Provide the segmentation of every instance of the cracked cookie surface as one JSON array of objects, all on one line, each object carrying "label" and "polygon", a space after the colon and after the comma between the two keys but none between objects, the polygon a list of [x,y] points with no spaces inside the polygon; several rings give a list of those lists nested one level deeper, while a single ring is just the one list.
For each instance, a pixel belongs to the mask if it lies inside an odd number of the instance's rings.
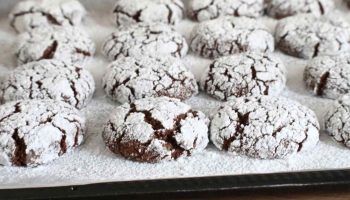
[{"label": "cracked cookie surface", "polygon": [[204,21],[218,18],[224,16],[235,16],[258,17],[262,15],[264,11],[264,0],[189,0],[189,16],[193,19],[199,21]]},{"label": "cracked cookie surface", "polygon": [[105,91],[109,97],[122,103],[128,102],[147,97],[153,97],[166,96],[179,99],[184,100],[198,93],[198,87],[194,76],[187,67],[186,68],[180,59],[170,57],[162,58],[154,58],[146,56],[142,56],[140,57],[127,57],[119,59],[110,64],[103,78],[103,86]]},{"label": "cracked cookie surface", "polygon": [[62,102],[50,100],[30,100],[26,101],[13,101],[0,106],[0,165],[11,166],[35,166],[48,163],[69,152],[82,143],[85,132],[85,120],[74,107]]},{"label": "cracked cookie surface", "polygon": [[335,5],[333,0],[266,0],[266,9],[269,16],[279,19],[286,17],[304,13],[308,13],[313,15],[317,17],[327,14],[334,9]]},{"label": "cracked cookie surface", "polygon": [[174,28],[163,24],[151,24],[141,23],[125,27],[121,27],[115,32],[110,35],[106,40],[102,48],[103,53],[107,56],[109,60],[115,60],[121,57],[133,56],[137,57],[138,56],[146,55],[155,56],[164,56],[183,57],[187,54],[188,46],[184,37],[180,34],[176,32]]},{"label": "cracked cookie surface", "polygon": [[246,96],[270,95],[275,96],[279,94],[284,89],[286,82],[286,69],[282,62],[277,58],[269,54],[255,53],[244,53],[240,54],[222,57],[215,60],[211,63],[201,79],[201,89],[218,99],[226,101],[231,98]]},{"label": "cracked cookie surface", "polygon": [[1,81],[0,90],[0,102],[5,102],[17,100],[36,99],[51,99],[65,102],[79,109],[84,107],[91,101],[95,88],[95,84],[92,75],[85,69],[57,60],[41,60],[41,61],[29,63],[18,67]]},{"label": "cracked cookie surface", "polygon": [[53,59],[62,60],[68,62],[80,64],[85,64],[87,60],[93,56],[95,52],[95,46],[93,42],[85,31],[76,27],[66,26],[67,27],[55,26],[50,26],[48,27],[37,28],[27,32],[23,33],[19,35],[17,44],[16,45],[16,55],[17,61],[19,65],[24,64],[29,62],[38,61],[44,59]]},{"label": "cracked cookie surface", "polygon": [[174,25],[182,19],[184,14],[184,6],[182,0],[121,0],[117,0],[114,11],[116,24],[119,26],[122,25],[128,25],[142,22],[149,23],[159,23],[170,24]]},{"label": "cracked cookie surface", "polygon": [[307,87],[309,89],[316,95],[334,99],[341,97],[341,96],[350,92],[350,54],[346,53],[347,54],[341,54],[337,56],[323,56],[317,57],[311,60],[306,67],[304,73],[304,80]]},{"label": "cracked cookie surface", "polygon": [[103,138],[107,146],[111,151],[128,159],[143,162],[158,162],[164,160],[174,160],[201,152],[208,145],[208,125],[209,121],[202,112],[192,110],[191,107],[183,103],[179,100],[166,97],[158,97],[156,98],[145,98],[130,104],[126,103],[114,110],[111,115],[103,130]]},{"label": "cracked cookie surface", "polygon": [[17,32],[21,32],[28,31],[32,29],[40,27],[44,27],[53,25],[60,26],[76,26],[81,25],[86,15],[86,11],[79,1],[73,0],[39,0],[26,0],[18,3],[10,13],[10,19],[11,25]]},{"label": "cracked cookie surface", "polygon": [[328,134],[332,137],[338,142],[343,143],[346,147],[350,148],[350,120],[349,122],[350,114],[350,99],[349,95],[345,95],[343,96],[337,100],[327,113],[325,117],[325,128]]},{"label": "cracked cookie surface", "polygon": [[228,102],[219,108],[218,112],[213,116],[210,127],[211,140],[220,150],[247,155],[251,157],[266,159],[282,158],[298,152],[313,149],[319,140],[319,124],[313,111],[306,107],[294,101],[281,97],[262,96],[258,97],[238,98]]},{"label": "cracked cookie surface", "polygon": [[301,14],[299,15],[285,18],[279,21],[276,28],[275,38],[276,38],[277,47],[284,52],[293,56],[308,59],[318,56],[327,55],[333,55],[350,50],[350,27],[348,23],[341,19],[332,16],[318,18],[309,14]]},{"label": "cracked cookie surface", "polygon": [[209,58],[215,58],[227,55],[250,51],[253,52],[270,52],[274,51],[274,38],[263,24],[254,19],[243,17],[223,17],[218,19],[202,22],[195,26],[191,34],[191,39],[190,46],[193,52],[201,56]]}]

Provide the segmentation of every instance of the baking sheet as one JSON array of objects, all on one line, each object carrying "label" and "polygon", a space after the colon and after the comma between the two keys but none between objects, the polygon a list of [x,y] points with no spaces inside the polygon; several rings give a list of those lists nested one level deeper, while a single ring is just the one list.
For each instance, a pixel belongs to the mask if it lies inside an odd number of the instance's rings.
[{"label": "baking sheet", "polygon": [[[140,163],[126,160],[111,153],[105,146],[101,137],[102,127],[112,109],[118,104],[106,98],[101,86],[101,79],[108,62],[101,54],[101,45],[105,37],[115,30],[112,20],[111,12],[115,0],[103,0],[99,1],[89,0],[81,0],[86,6],[89,12],[89,17],[86,23],[86,28],[90,35],[96,43],[97,51],[95,58],[87,67],[94,77],[97,87],[93,101],[82,111],[86,114],[88,129],[85,143],[73,152],[49,164],[34,168],[0,167],[0,189],[11,188],[38,187],[61,186],[65,185],[138,180],[211,176],[265,173],[301,171],[332,169],[341,169],[350,168],[350,150],[332,140],[329,136],[321,132],[319,144],[312,151],[294,155],[286,159],[270,160],[264,160],[249,158],[245,156],[234,155],[219,151],[213,145],[209,145],[207,149],[201,153],[180,160],[155,164]],[[282,95],[298,101],[314,110],[318,117],[321,125],[323,125],[323,117],[332,100],[324,99],[312,96],[305,88],[302,78],[303,71],[306,61],[275,52],[285,63],[288,73],[287,87]],[[9,26],[7,15],[15,2],[10,0],[0,0],[0,78],[10,71],[14,69],[13,44],[16,38],[16,34]],[[221,103],[203,93],[186,101],[195,109],[199,109],[208,114],[217,108]],[[210,61],[191,54],[183,59],[187,65],[194,73],[197,80]],[[180,32],[188,39],[189,34],[195,22],[185,20],[175,27]],[[340,11],[332,13],[340,15],[350,22],[349,10],[337,0],[337,5]],[[273,31],[276,21],[266,17],[259,19]]]}]

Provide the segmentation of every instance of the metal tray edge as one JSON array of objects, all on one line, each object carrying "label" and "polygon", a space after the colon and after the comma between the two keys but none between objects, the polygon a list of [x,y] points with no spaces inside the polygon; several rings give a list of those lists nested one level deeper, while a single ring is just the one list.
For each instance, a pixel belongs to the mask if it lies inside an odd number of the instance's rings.
[{"label": "metal tray edge", "polygon": [[350,186],[350,169],[336,170],[314,171],[302,172],[280,173],[262,174],[206,177],[192,178],[164,179],[136,181],[116,182],[100,183],[84,185],[76,185],[57,187],[36,188],[14,189],[8,189],[0,190],[0,199],[45,199],[70,198],[107,197],[115,197],[129,195],[149,195],[169,193],[213,192],[224,191],[236,191],[254,189],[284,188],[289,187],[324,186],[334,186],[341,185]]}]

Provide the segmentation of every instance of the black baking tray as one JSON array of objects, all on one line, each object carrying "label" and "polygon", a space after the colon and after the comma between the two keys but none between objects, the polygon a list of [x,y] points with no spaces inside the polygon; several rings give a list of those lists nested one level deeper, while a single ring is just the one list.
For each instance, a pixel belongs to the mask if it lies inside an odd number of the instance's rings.
[{"label": "black baking tray", "polygon": [[118,197],[148,195],[169,194],[203,193],[212,192],[237,191],[263,189],[268,189],[308,187],[318,187],[331,186],[335,187],[350,186],[350,169],[342,170],[311,171],[305,172],[278,173],[264,174],[257,174],[226,176],[204,177],[194,178],[164,179],[136,181],[101,183],[84,185],[77,185],[57,187],[17,189],[8,189],[0,190],[0,199],[69,199],[75,198],[82,199],[91,198],[95,199],[103,197]]}]

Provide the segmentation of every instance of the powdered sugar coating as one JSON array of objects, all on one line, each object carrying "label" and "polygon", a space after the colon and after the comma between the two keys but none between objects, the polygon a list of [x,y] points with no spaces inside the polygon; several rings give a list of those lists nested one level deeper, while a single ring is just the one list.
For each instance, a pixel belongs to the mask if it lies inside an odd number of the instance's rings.
[{"label": "powdered sugar coating", "polygon": [[11,12],[10,15],[11,26],[18,32],[30,31],[32,29],[40,27],[44,27],[53,25],[64,26],[76,26],[81,25],[86,15],[86,11],[79,1],[75,0],[27,0],[18,2]]},{"label": "powdered sugar coating", "polygon": [[304,73],[304,80],[308,89],[312,90],[315,95],[321,96],[333,99],[336,99],[350,92],[350,54],[344,54],[333,56],[325,56],[317,57],[310,61],[306,67]]},{"label": "powdered sugar coating", "polygon": [[190,48],[197,54],[209,58],[215,58],[227,55],[250,51],[257,52],[272,52],[274,49],[274,38],[268,31],[267,27],[256,20],[245,17],[223,17],[218,19],[202,22],[195,26],[191,34]]},{"label": "powdered sugar coating", "polygon": [[333,107],[330,108],[325,117],[325,126],[326,130],[330,136],[332,136],[336,141],[344,144],[345,146],[350,148],[350,120],[349,122],[350,114],[350,97],[347,95],[345,95],[336,101],[335,100]]},{"label": "powdered sugar coating", "polygon": [[66,26],[67,27],[55,26],[51,26],[47,27],[43,27],[34,29],[28,32],[23,33],[19,36],[18,41],[16,47],[16,53],[17,61],[19,65],[34,61],[38,61],[44,59],[53,59],[62,60],[68,62],[81,64],[81,65],[85,64],[88,59],[94,55],[95,51],[95,46],[93,42],[85,31],[76,27]]},{"label": "powdered sugar coating", "polygon": [[201,88],[209,94],[221,100],[226,100],[237,97],[246,96],[273,95],[271,96],[279,95],[284,88],[286,83],[286,70],[281,60],[269,54],[255,53],[243,53],[241,54],[233,55],[219,58],[213,61],[209,66],[207,70],[204,74],[201,81]]},{"label": "powdered sugar coating", "polygon": [[183,18],[184,12],[184,6],[182,0],[122,0],[118,0],[115,6],[114,13],[116,18],[115,21],[118,26],[123,25],[128,25],[142,22],[149,23],[154,23],[175,24],[179,22]]},{"label": "powdered sugar coating", "polygon": [[306,107],[294,101],[281,97],[262,96],[258,98],[251,97],[249,98],[238,98],[228,102],[221,106],[217,114],[213,116],[210,129],[211,140],[219,149],[231,152],[235,152],[247,155],[253,157],[267,159],[282,158],[288,155],[303,151],[309,150],[315,147],[319,140],[319,124],[313,111]]},{"label": "powdered sugar coating", "polygon": [[121,57],[130,56],[135,56],[135,57],[144,55],[159,56],[159,57],[164,56],[183,57],[187,54],[188,46],[184,37],[180,34],[175,31],[172,27],[162,24],[151,24],[139,23],[131,26],[119,28],[116,32],[112,33],[106,40],[104,44],[102,49],[103,53],[107,56],[109,60],[115,60]]},{"label": "powdered sugar coating", "polygon": [[0,89],[0,102],[5,102],[17,100],[34,99],[51,99],[65,102],[79,109],[83,108],[91,101],[95,88],[94,80],[90,72],[85,69],[71,65],[71,64],[56,60],[41,60],[41,61],[29,63],[25,65],[18,67],[13,71],[1,82]]},{"label": "powdered sugar coating", "polygon": [[142,56],[140,57],[127,57],[119,59],[111,63],[107,69],[103,79],[103,86],[105,91],[109,97],[122,103],[128,102],[147,97],[153,97],[166,96],[179,99],[184,100],[198,93],[198,87],[194,76],[186,66],[178,59],[170,57],[160,58],[154,58],[146,56]]},{"label": "powdered sugar coating", "polygon": [[48,163],[68,152],[82,143],[85,131],[85,119],[78,112],[78,111],[69,105],[62,102],[49,100],[33,100],[31,101],[26,101],[10,102],[0,106],[0,165],[15,166],[35,166]]},{"label": "powdered sugar coating", "polygon": [[120,154],[128,159],[145,162],[158,162],[162,160],[171,160],[192,155],[201,151],[208,145],[208,125],[209,121],[202,112],[192,110],[191,107],[183,103],[179,100],[166,97],[159,97],[157,98],[146,98],[138,100],[131,104],[126,103],[114,110],[103,131],[103,138],[107,146],[114,153]]},{"label": "powdered sugar coating", "polygon": [[264,10],[264,0],[189,0],[189,16],[193,19],[199,21],[204,21],[218,18],[224,16],[241,16],[254,17],[258,17],[262,15]]},{"label": "powdered sugar coating", "polygon": [[302,58],[309,59],[317,56],[337,54],[341,52],[349,51],[350,47],[350,27],[348,23],[341,19],[333,17],[326,17],[318,18],[310,14],[302,14],[296,16],[288,17],[283,19],[278,22],[275,35],[276,39],[277,47],[281,50],[290,55]]},{"label": "powdered sugar coating", "polygon": [[335,5],[333,0],[267,0],[266,3],[266,9],[269,16],[279,19],[290,16],[304,13],[308,13],[313,15],[317,17],[327,14],[334,9]]}]

